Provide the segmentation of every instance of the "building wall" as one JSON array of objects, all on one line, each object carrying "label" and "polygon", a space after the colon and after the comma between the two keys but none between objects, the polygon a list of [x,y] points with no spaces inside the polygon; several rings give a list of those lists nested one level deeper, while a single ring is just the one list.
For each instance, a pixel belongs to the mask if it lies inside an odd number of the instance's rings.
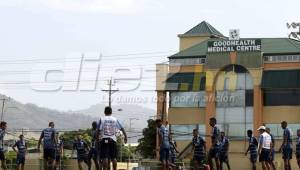
[{"label": "building wall", "polygon": [[300,123],[300,106],[266,106],[264,107],[263,108],[263,115],[262,113],[264,123],[280,123],[284,120],[288,122],[289,123]]},{"label": "building wall", "polygon": [[179,46],[180,51],[181,51],[199,43],[209,39],[209,37],[207,36],[183,36],[185,37],[179,36],[180,40],[180,48]]},{"label": "building wall", "polygon": [[168,120],[170,124],[205,124],[205,109],[203,108],[169,108],[168,111]]}]

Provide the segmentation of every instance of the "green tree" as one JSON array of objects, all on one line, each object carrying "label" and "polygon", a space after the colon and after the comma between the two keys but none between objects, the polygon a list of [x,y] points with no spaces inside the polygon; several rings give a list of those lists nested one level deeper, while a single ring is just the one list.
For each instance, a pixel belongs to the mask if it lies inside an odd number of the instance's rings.
[{"label": "green tree", "polygon": [[156,125],[155,120],[151,119],[147,120],[148,124],[147,128],[144,128],[143,131],[143,138],[142,138],[138,140],[139,144],[136,149],[144,158],[154,158],[155,156],[156,138]]}]

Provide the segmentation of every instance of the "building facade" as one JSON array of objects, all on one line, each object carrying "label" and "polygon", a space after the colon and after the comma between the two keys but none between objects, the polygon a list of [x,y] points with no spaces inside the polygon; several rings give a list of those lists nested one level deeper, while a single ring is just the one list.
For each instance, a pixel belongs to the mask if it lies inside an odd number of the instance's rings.
[{"label": "building facade", "polygon": [[246,137],[246,130],[251,129],[257,134],[256,129],[263,124],[271,128],[271,131],[279,140],[282,135],[282,131],[279,123],[284,120],[288,122],[290,127],[295,134],[296,130],[300,128],[300,41],[287,38],[248,38],[230,39],[226,37],[207,22],[204,21],[185,33],[179,35],[180,46],[179,52],[169,57],[169,64],[157,64],[156,86],[158,100],[157,101],[157,116],[168,122],[173,139],[176,140],[180,150],[183,150],[191,140],[192,136],[192,130],[198,128],[201,135],[206,136],[210,134],[209,118],[216,117],[219,128],[229,136],[232,143],[230,150],[232,152],[244,152],[247,146]]}]

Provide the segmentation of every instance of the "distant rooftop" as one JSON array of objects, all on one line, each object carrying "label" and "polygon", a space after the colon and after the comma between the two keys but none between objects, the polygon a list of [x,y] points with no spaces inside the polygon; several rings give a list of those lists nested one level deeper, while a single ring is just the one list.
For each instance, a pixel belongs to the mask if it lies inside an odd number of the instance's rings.
[{"label": "distant rooftop", "polygon": [[225,36],[221,33],[211,25],[207,22],[206,21],[202,21],[202,22],[191,29],[183,34],[180,34],[179,37],[192,36],[206,36],[219,37],[223,37]]}]

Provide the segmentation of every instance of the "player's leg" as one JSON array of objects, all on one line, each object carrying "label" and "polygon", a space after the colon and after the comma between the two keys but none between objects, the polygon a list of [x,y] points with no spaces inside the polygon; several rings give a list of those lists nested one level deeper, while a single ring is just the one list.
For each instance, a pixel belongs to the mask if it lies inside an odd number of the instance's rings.
[{"label": "player's leg", "polygon": [[213,160],[212,162],[213,156],[213,149],[212,147],[209,151],[208,156],[208,162],[211,170],[213,170]]},{"label": "player's leg", "polygon": [[79,170],[83,170],[83,168],[82,164],[83,160],[79,160],[78,158],[78,168]]}]

